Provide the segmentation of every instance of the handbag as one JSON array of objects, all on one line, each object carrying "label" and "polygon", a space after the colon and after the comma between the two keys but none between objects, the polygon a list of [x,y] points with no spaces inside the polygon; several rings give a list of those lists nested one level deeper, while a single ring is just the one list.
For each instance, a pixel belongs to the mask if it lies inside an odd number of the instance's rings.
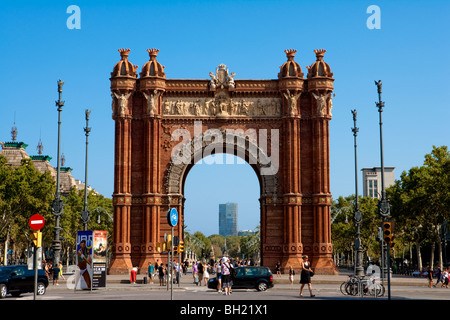
[{"label": "handbag", "polygon": [[314,272],[312,271],[310,271],[310,277],[313,277],[314,276]]}]

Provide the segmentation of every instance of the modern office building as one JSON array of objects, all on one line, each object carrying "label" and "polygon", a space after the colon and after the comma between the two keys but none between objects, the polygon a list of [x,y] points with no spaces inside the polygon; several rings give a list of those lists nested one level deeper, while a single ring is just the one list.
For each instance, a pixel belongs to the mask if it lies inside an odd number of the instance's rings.
[{"label": "modern office building", "polygon": [[[382,186],[381,179],[381,167],[375,167],[371,168],[362,168],[363,182],[363,196],[367,196],[380,199],[381,197]],[[395,183],[395,179],[394,174],[395,167],[384,167],[384,180],[385,188],[387,188]]]},{"label": "modern office building", "polygon": [[238,208],[237,210],[238,205],[235,203],[228,203],[224,204],[219,204],[219,234],[226,237],[229,236],[238,236],[238,225],[237,221],[238,215]]}]

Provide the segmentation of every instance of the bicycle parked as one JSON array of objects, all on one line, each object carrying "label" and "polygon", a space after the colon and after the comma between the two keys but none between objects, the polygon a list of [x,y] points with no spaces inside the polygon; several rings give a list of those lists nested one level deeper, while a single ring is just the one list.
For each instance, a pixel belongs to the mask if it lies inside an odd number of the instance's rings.
[{"label": "bicycle parked", "polygon": [[368,295],[378,297],[384,296],[385,290],[383,284],[378,281],[376,277],[365,278],[363,277],[357,277],[353,275],[350,275],[348,280],[344,282],[340,285],[340,290],[342,294],[355,296],[359,294],[362,295]]}]

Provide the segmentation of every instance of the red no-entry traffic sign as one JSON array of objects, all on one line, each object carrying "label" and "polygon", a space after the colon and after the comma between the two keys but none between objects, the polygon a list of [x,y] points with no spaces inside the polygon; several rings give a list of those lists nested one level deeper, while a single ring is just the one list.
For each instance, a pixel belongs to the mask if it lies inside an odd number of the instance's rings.
[{"label": "red no-entry traffic sign", "polygon": [[36,230],[40,230],[45,224],[45,220],[42,215],[36,214],[29,219],[29,225],[32,229]]}]

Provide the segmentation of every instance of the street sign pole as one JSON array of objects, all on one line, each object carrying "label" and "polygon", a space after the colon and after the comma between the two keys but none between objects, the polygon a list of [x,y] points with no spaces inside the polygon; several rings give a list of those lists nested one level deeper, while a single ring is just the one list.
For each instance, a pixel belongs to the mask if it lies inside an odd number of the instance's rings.
[{"label": "street sign pole", "polygon": [[33,250],[34,250],[33,254],[34,254],[34,290],[33,300],[36,300],[37,291],[37,287],[38,271],[37,265],[38,263],[37,254],[38,256],[38,250],[37,246],[34,246]]},{"label": "street sign pole", "polygon": [[34,279],[34,283],[33,300],[36,300],[37,291],[38,273],[38,250],[41,246],[42,234],[40,230],[45,226],[45,220],[40,214],[36,214],[29,218],[29,226],[34,230],[32,237],[34,245],[33,248],[33,255]]},{"label": "street sign pole", "polygon": [[170,264],[170,278],[171,296],[171,300],[173,300],[173,259],[173,241],[174,237],[173,226],[171,228],[171,234],[172,238],[171,245],[171,258],[172,260]]},{"label": "street sign pole", "polygon": [[[169,208],[167,215],[168,224],[171,226],[171,246],[170,250],[171,254],[172,261],[173,259],[174,261],[173,254],[173,238],[174,240],[173,232],[173,228],[177,225],[178,219],[178,213],[176,209],[174,208]],[[169,259],[170,273],[170,278],[171,286],[170,284],[171,290],[171,300],[173,300],[173,261],[171,263]]]}]

